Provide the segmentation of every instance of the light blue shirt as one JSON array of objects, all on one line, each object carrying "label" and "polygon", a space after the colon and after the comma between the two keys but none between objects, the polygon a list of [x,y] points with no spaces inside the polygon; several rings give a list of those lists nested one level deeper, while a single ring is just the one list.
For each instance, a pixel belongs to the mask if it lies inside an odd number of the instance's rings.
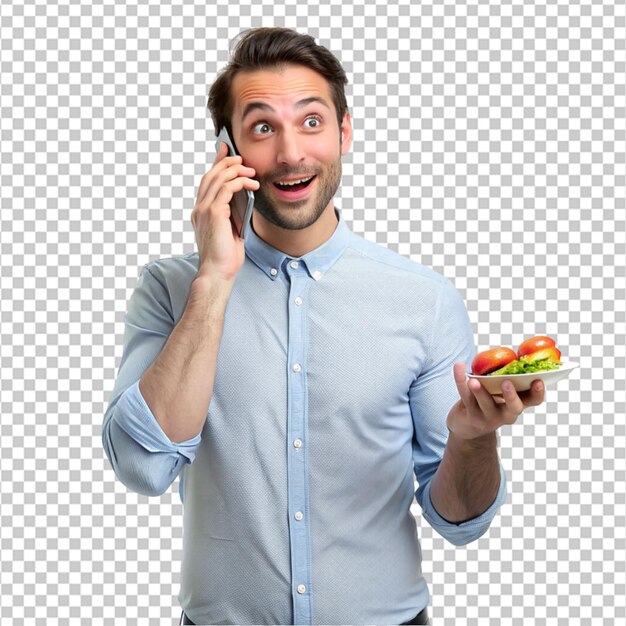
[{"label": "light blue shirt", "polygon": [[103,444],[117,477],[131,490],[150,496],[162,495],[180,474],[180,496],[185,506],[180,604],[195,623],[244,624],[399,624],[412,618],[430,602],[428,588],[421,571],[421,550],[411,506],[415,494],[427,522],[452,544],[464,545],[484,535],[506,495],[506,479],[502,466],[499,492],[493,504],[480,516],[457,525],[439,517],[430,500],[430,484],[442,458],[447,439],[446,415],[459,398],[453,376],[453,363],[464,361],[468,371],[475,352],[471,325],[462,298],[448,278],[351,232],[338,210],[334,235],[318,248],[295,260],[268,245],[251,230],[245,244],[246,256],[227,305],[211,403],[202,432],[186,442],[174,443],[165,435],[138,389],[138,380],[158,355],[183,311],[200,261],[197,253],[151,261],[143,266],[127,308],[123,356],[103,424]]}]

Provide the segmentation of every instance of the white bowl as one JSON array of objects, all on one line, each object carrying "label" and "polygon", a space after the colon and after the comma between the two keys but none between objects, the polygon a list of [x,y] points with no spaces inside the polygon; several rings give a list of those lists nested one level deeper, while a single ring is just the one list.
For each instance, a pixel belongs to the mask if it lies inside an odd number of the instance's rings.
[{"label": "white bowl", "polygon": [[558,369],[523,374],[490,376],[488,375],[481,376],[468,374],[468,377],[477,379],[490,394],[495,395],[502,394],[501,384],[506,380],[510,380],[513,384],[516,391],[524,391],[529,390],[534,380],[542,380],[546,389],[556,384],[556,382],[568,376],[572,371],[578,367],[578,363],[568,362],[564,362]]}]

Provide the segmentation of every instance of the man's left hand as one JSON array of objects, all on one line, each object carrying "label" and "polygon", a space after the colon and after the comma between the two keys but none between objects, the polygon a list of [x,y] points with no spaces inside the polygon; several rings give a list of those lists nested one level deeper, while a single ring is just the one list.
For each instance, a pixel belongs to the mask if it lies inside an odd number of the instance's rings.
[{"label": "man's left hand", "polygon": [[529,391],[517,392],[510,381],[503,381],[502,386],[502,396],[492,395],[485,389],[479,381],[466,377],[465,363],[459,362],[454,364],[454,376],[460,399],[451,409],[447,418],[447,425],[450,431],[460,439],[471,440],[490,434],[505,424],[513,424],[525,408],[539,405],[544,401],[545,389],[543,382],[539,380],[534,380]]}]

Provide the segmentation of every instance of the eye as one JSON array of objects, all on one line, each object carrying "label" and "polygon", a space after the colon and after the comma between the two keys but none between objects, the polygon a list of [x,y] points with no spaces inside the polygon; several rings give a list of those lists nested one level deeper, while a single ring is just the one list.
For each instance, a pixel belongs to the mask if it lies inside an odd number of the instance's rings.
[{"label": "eye", "polygon": [[316,128],[317,128],[321,125],[322,121],[320,117],[316,115],[306,118],[306,119],[304,123],[306,127],[311,129]]},{"label": "eye", "polygon": [[258,122],[260,123],[257,123],[252,127],[252,131],[256,133],[262,134],[266,134],[270,132],[271,128],[268,123],[262,122]]}]

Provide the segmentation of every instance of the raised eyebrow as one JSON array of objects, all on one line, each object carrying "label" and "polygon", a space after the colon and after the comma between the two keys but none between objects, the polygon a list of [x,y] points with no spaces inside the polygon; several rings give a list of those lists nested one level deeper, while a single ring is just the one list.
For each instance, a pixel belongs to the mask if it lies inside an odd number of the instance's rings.
[{"label": "raised eyebrow", "polygon": [[[255,110],[262,110],[276,112],[275,109],[266,103],[258,101],[254,101],[245,106],[241,120],[243,122],[248,115]],[[318,103],[330,110],[330,106],[323,98],[316,96],[312,97],[306,98],[297,102],[294,107],[296,109],[300,109],[312,103]]]},{"label": "raised eyebrow", "polygon": [[330,110],[330,106],[323,98],[316,96],[304,99],[296,103],[295,108],[298,109],[302,108],[314,102],[322,104],[325,107]]},{"label": "raised eyebrow", "polygon": [[275,112],[275,109],[269,105],[265,103],[261,102],[250,102],[245,108],[242,117],[242,123],[248,115],[255,110],[266,110],[270,111]]}]

